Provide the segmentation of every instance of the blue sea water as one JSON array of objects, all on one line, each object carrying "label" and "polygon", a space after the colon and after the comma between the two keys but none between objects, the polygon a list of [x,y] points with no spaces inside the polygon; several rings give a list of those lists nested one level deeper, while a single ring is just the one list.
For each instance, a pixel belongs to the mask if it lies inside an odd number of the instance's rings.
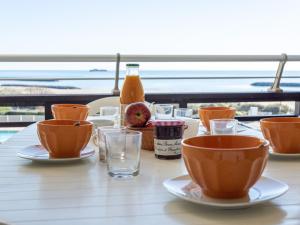
[{"label": "blue sea water", "polygon": [[[166,92],[176,93],[177,92],[243,92],[266,91],[268,87],[252,86],[251,84],[255,82],[273,82],[276,71],[192,71],[182,70],[174,71],[170,70],[154,71],[141,71],[141,77],[143,81],[145,92],[159,93]],[[110,93],[114,85],[114,71],[101,71],[93,72],[81,70],[0,70],[0,78],[18,79],[23,78],[30,78],[30,81],[10,80],[0,81],[0,85],[14,84],[21,85],[33,85],[62,86],[72,86],[80,89],[85,93]],[[300,83],[300,71],[285,71],[283,76],[282,83]],[[284,87],[283,89],[287,91],[300,91],[300,87]],[[123,79],[125,72],[121,70],[120,77]],[[78,80],[62,80],[65,78],[74,78]],[[178,79],[170,80],[170,78],[186,78],[184,79]],[[121,79],[119,85],[121,88],[123,80]],[[252,77],[248,79],[243,79],[247,77]],[[157,79],[163,77],[166,79]],[[49,79],[42,81],[40,79]],[[219,79],[212,79],[217,77]],[[230,77],[233,79],[226,79]]]},{"label": "blue sea water", "polygon": [[11,137],[19,131],[9,130],[0,130],[0,143],[2,143],[9,139]]}]

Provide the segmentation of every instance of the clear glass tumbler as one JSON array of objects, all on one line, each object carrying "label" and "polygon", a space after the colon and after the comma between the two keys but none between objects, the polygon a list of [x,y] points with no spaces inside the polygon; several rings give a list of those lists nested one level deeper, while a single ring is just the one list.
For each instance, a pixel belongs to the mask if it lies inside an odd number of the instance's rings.
[{"label": "clear glass tumbler", "polygon": [[182,118],[192,118],[193,112],[193,110],[188,108],[176,108],[178,109],[174,109],[174,117],[179,119]]},{"label": "clear glass tumbler", "polygon": [[169,104],[156,104],[155,107],[155,119],[162,119],[160,120],[167,119],[165,120],[169,119],[172,119],[173,109],[173,105]]},{"label": "clear glass tumbler", "polygon": [[105,134],[109,132],[113,132],[125,130],[127,129],[124,127],[106,126],[102,126],[104,127],[98,127],[97,130],[97,145],[99,149],[99,160],[103,162],[106,162],[107,160],[107,150],[105,140]]},{"label": "clear glass tumbler", "polygon": [[122,178],[130,177],[135,176],[139,174],[140,160],[141,143],[142,137],[142,133],[138,131],[122,130],[118,131],[109,132],[105,133],[105,141],[107,152],[107,166],[109,175],[113,177]]},{"label": "clear glass tumbler", "polygon": [[214,120],[210,120],[210,126],[211,134],[214,135],[235,135],[237,132],[237,124],[238,126],[237,120],[233,119],[212,119]]},{"label": "clear glass tumbler", "polygon": [[118,125],[118,123],[120,115],[120,109],[119,107],[107,106],[102,106],[104,107],[100,107],[100,117],[101,119],[105,119],[114,121],[114,124],[117,125]]}]

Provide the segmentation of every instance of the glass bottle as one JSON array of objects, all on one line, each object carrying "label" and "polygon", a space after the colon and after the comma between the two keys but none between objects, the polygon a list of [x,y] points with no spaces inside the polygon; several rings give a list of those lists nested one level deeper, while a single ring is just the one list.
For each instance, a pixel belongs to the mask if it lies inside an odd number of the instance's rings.
[{"label": "glass bottle", "polygon": [[120,95],[121,111],[121,125],[125,125],[124,119],[125,109],[127,105],[136,102],[144,102],[145,98],[143,86],[139,75],[139,64],[127,64],[126,74],[123,85]]}]

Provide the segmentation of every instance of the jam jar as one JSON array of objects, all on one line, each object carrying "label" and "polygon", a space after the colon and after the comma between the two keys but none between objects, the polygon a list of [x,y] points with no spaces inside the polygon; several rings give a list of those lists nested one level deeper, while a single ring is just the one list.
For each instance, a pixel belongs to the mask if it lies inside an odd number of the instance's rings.
[{"label": "jam jar", "polygon": [[184,128],[184,121],[178,120],[155,120],[154,122],[153,120],[154,130],[154,145],[155,157],[161,159],[177,159],[181,158],[181,142],[183,134]]}]

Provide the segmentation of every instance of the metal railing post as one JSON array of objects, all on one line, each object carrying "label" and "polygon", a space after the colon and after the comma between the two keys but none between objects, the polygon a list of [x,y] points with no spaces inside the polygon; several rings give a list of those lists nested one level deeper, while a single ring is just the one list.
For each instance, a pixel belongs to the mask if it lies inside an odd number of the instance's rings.
[{"label": "metal railing post", "polygon": [[268,90],[268,91],[278,93],[284,92],[283,91],[280,87],[280,83],[282,76],[285,64],[287,61],[287,54],[284,53],[280,56],[282,56],[282,58],[279,63],[278,68],[276,72],[276,76],[272,85]]},{"label": "metal railing post", "polygon": [[53,119],[52,110],[51,112],[51,107],[52,103],[46,102],[45,101],[44,107],[45,113],[44,111],[45,119],[46,120]]},{"label": "metal railing post", "polygon": [[119,84],[119,80],[120,64],[120,53],[117,53],[116,58],[116,65],[115,76],[115,80],[114,89],[112,91],[113,95],[120,95]]}]

